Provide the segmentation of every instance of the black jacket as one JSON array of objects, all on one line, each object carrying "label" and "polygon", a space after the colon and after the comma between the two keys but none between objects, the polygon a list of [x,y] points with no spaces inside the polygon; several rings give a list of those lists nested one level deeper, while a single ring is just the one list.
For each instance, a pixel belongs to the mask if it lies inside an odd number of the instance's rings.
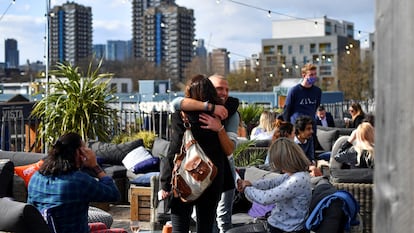
[{"label": "black jacket", "polygon": [[[228,159],[221,147],[217,132],[206,129],[202,129],[200,126],[199,117],[200,112],[187,112],[188,117],[191,124],[191,129],[194,137],[207,155],[208,155],[217,168],[218,172],[212,184],[205,192],[207,194],[210,192],[220,193],[227,190],[232,189],[235,187]],[[171,192],[171,184],[172,170],[174,163],[173,161],[176,153],[180,151],[183,136],[185,129],[180,115],[180,111],[176,111],[172,116],[172,133],[170,145],[168,153],[166,157],[162,158],[160,166],[160,188]]]},{"label": "black jacket", "polygon": [[[333,117],[331,113],[330,112],[326,112],[326,120],[329,128],[330,127],[335,127],[335,125]],[[318,116],[315,117],[316,125],[322,125],[321,121]]]}]

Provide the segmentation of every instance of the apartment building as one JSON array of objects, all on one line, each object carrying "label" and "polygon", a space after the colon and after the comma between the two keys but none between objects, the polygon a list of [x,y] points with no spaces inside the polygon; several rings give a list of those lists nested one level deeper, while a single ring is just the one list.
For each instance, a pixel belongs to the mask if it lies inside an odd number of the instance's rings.
[{"label": "apartment building", "polygon": [[86,7],[73,2],[68,2],[60,6],[54,6],[50,11],[49,16],[50,20],[49,31],[49,63],[52,67],[57,62],[68,62],[74,65],[76,65],[84,59],[89,59],[92,54],[92,12],[91,7]]},{"label": "apartment building", "polygon": [[303,19],[274,21],[272,24],[272,38],[268,39],[262,39],[262,54],[259,60],[262,79],[270,85],[278,85],[284,78],[297,78],[301,76],[301,67],[307,63],[312,63],[318,66],[319,85],[323,90],[328,91],[338,90],[339,78],[337,72],[341,67],[340,60],[341,56],[351,53],[360,54],[360,42],[354,39],[354,27],[353,23],[345,21],[340,21],[324,17],[322,18],[307,20]]}]

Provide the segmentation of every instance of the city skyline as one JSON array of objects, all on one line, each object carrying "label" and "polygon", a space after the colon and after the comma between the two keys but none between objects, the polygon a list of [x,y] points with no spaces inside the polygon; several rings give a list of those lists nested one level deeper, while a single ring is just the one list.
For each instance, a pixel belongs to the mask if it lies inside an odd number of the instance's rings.
[{"label": "city skyline", "polygon": [[[261,1],[247,0],[242,1],[224,0],[214,0],[204,1],[184,0],[176,0],[176,4],[194,10],[196,29],[196,39],[205,39],[205,46],[209,52],[216,48],[226,48],[230,53],[232,62],[249,57],[253,54],[260,52],[261,40],[271,38],[272,30],[271,25],[273,20],[292,19],[304,19],[319,18],[325,16],[339,20],[353,21],[356,33],[361,31],[361,37],[356,39],[366,40],[369,32],[374,32],[374,0],[360,1],[352,0],[344,4],[338,0],[328,2],[321,0],[317,0],[310,2],[303,0],[292,0],[287,3],[277,0],[265,0]],[[0,21],[0,29],[2,37],[0,37],[0,62],[4,62],[4,43],[7,38],[17,39],[20,53],[20,64],[24,64],[28,58],[32,63],[38,60],[43,61],[44,52],[45,20],[46,3],[36,2],[27,3],[18,0],[6,10],[11,2],[4,2],[0,4],[0,12],[6,12]],[[130,40],[132,36],[131,2],[126,0],[79,0],[74,2],[86,6],[92,6],[93,22],[93,44],[105,44],[109,40]],[[53,0],[50,6],[61,5],[67,1]]]}]

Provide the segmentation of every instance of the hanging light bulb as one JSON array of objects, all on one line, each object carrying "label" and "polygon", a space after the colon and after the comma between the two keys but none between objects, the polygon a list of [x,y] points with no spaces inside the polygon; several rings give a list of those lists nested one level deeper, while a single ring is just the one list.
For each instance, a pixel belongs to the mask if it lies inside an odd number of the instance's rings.
[{"label": "hanging light bulb", "polygon": [[220,4],[220,0],[216,0],[216,3],[219,4]]},{"label": "hanging light bulb", "polygon": [[271,17],[271,13],[272,13],[269,9],[267,17],[268,16],[270,19]]}]

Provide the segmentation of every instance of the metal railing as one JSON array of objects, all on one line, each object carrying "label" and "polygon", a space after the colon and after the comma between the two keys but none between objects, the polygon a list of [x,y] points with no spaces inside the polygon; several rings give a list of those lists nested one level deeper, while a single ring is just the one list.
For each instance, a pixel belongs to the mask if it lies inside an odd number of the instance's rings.
[{"label": "metal railing", "polygon": [[[167,111],[139,112],[132,110],[122,110],[117,112],[117,119],[114,119],[114,123],[111,127],[110,131],[112,132],[111,137],[114,137],[123,134],[131,135],[134,133],[141,131],[150,131],[167,140],[171,139],[171,129],[170,125],[171,121],[171,112]],[[17,116],[12,118],[2,118],[0,124],[0,140],[1,150],[20,151],[31,151],[44,152],[44,148],[36,147],[36,140],[42,140],[37,137],[37,128],[39,124],[39,120],[31,118],[25,118],[22,116]],[[326,104],[324,105],[327,111],[331,112],[335,119],[342,119],[347,116],[351,101],[332,104]],[[361,106],[366,113],[375,111],[375,106],[374,101],[360,101]]]},{"label": "metal railing", "polygon": [[[2,117],[0,124],[0,142],[1,150],[12,151],[39,152],[45,152],[45,148],[36,143],[41,139],[37,137],[37,129],[38,131],[39,120],[29,117],[24,118],[22,114],[21,116],[16,116],[12,118],[8,117],[9,118]],[[169,125],[171,112],[152,112],[148,113],[125,110],[117,111],[117,118],[112,121],[113,123],[110,127],[109,131],[113,133],[109,136],[114,137],[123,134],[131,135],[140,131],[150,131],[154,133],[159,137],[169,140],[171,134]]]}]

